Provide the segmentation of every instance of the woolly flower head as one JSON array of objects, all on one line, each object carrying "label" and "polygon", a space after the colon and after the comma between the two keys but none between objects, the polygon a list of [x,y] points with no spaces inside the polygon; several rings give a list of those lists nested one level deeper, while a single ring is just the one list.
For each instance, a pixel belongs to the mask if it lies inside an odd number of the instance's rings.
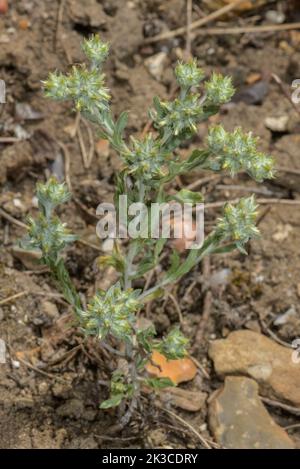
[{"label": "woolly flower head", "polygon": [[36,191],[37,198],[41,207],[43,207],[47,213],[47,209],[51,209],[56,207],[58,205],[64,203],[70,199],[71,195],[65,183],[58,183],[54,177],[52,177],[45,183],[38,183]]},{"label": "woolly flower head", "polygon": [[125,157],[127,165],[128,165],[129,173],[139,174],[143,179],[150,180],[153,178],[158,178],[164,176],[163,167],[166,162],[167,152],[163,151],[153,137],[152,134],[148,134],[144,139],[140,140],[131,137],[133,147],[132,151]]},{"label": "woolly flower head", "polygon": [[183,358],[187,353],[186,347],[187,347],[189,341],[181,332],[178,327],[174,327],[168,334],[158,345],[156,348],[168,359],[172,360],[173,359]]},{"label": "woolly flower head", "polygon": [[43,214],[41,214],[35,221],[31,218],[28,219],[28,234],[22,242],[22,247],[30,249],[38,249],[45,255],[55,256],[69,243],[75,241],[77,237],[71,234],[64,223],[61,222],[58,217],[52,217],[50,222]]},{"label": "woolly flower head", "polygon": [[246,171],[249,175],[259,182],[273,177],[274,173],[274,163],[273,158],[257,150],[257,143],[258,139],[253,137],[251,133],[246,134],[239,128],[235,129],[232,133],[228,132],[220,125],[210,129],[207,141],[210,150],[214,156],[210,161],[210,168],[217,171],[223,169],[228,169],[231,175],[233,175],[242,170]]},{"label": "woolly flower head", "polygon": [[175,74],[177,82],[181,88],[188,88],[198,86],[204,78],[204,71],[200,68],[197,67],[197,63],[196,59],[192,59],[187,63],[183,63],[179,62],[175,69]]},{"label": "woolly flower head", "polygon": [[93,35],[89,38],[84,40],[82,44],[82,48],[87,58],[91,61],[94,66],[100,66],[106,59],[108,55],[109,51],[109,45],[100,39],[99,35]]},{"label": "woolly flower head", "polygon": [[188,137],[194,134],[197,130],[197,124],[203,116],[203,110],[199,103],[199,94],[189,94],[182,99],[178,98],[171,102],[155,101],[156,114],[152,114],[151,116],[155,122],[156,126],[167,134],[182,137]]},{"label": "woolly flower head", "polygon": [[90,335],[96,335],[102,340],[109,334],[116,338],[121,340],[130,341],[132,337],[132,328],[135,318],[135,314],[138,310],[140,306],[138,299],[139,291],[130,289],[123,291],[119,283],[110,287],[107,292],[100,291],[93,297],[86,310],[81,312],[82,327],[85,332]]},{"label": "woolly flower head", "polygon": [[248,242],[252,238],[256,238],[260,235],[258,228],[254,225],[257,217],[257,205],[254,196],[247,198],[242,198],[235,206],[229,203],[224,206],[223,217],[219,219],[216,229],[216,233],[222,240],[231,239],[235,242],[237,248],[244,252],[243,245]]},{"label": "woolly flower head", "polygon": [[234,94],[235,90],[233,86],[231,77],[225,77],[222,75],[217,73],[213,73],[209,81],[205,82],[205,88],[207,95],[207,99],[208,103],[217,106],[224,104],[230,101],[230,100]]},{"label": "woolly flower head", "polygon": [[58,100],[65,100],[72,99],[74,102],[77,110],[93,114],[96,110],[102,112],[108,109],[108,104],[110,97],[108,90],[105,86],[104,81],[104,74],[100,73],[96,68],[91,70],[82,65],[82,66],[73,67],[72,70],[69,74],[65,75],[56,72],[50,74],[48,78],[44,83],[45,91],[46,96]]}]

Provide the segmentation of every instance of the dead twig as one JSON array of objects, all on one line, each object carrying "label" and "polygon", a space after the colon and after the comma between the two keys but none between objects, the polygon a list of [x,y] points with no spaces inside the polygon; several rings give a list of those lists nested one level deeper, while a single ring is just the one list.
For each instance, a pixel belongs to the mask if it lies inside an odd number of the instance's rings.
[{"label": "dead twig", "polygon": [[216,182],[221,179],[222,179],[223,175],[217,174],[212,174],[214,175],[207,176],[199,179],[189,184],[186,188],[188,190],[195,190],[208,183],[211,182],[215,181]]},{"label": "dead twig", "polygon": [[0,216],[2,217],[11,223],[24,229],[27,229],[27,225],[20,221],[15,218],[9,214],[1,208],[0,209]]},{"label": "dead twig", "polygon": [[209,319],[212,305],[212,293],[209,287],[207,285],[211,270],[210,259],[209,255],[203,259],[203,279],[204,287],[206,290],[204,295],[203,308],[202,314],[199,320],[198,326],[195,337],[194,344],[192,349],[192,353],[195,353],[198,349],[203,340],[204,333]]},{"label": "dead twig", "polygon": [[35,366],[23,359],[18,356],[17,357],[16,352],[8,342],[7,345],[10,355],[16,355],[16,358],[18,362],[22,363],[23,365],[32,370],[48,378],[57,380],[58,381],[64,384],[68,383],[65,380],[59,376],[54,375],[47,372]]},{"label": "dead twig", "polygon": [[64,157],[64,166],[65,178],[69,191],[73,190],[72,189],[72,187],[70,175],[70,155],[69,151],[67,147],[63,142],[59,141],[57,141],[57,142],[63,153]]},{"label": "dead twig", "polygon": [[[286,199],[277,199],[273,198],[267,199],[261,199],[259,198],[255,201],[259,204],[264,205],[269,204],[290,205],[296,205],[294,206],[300,205],[300,200]],[[239,202],[240,199],[236,198],[238,199],[234,199],[226,201],[207,203],[205,205],[205,209],[218,208],[222,207],[227,203],[235,204]]]},{"label": "dead twig", "polygon": [[15,137],[0,137],[0,143],[14,143],[22,141],[24,139],[22,139]]},{"label": "dead twig", "polygon": [[99,219],[96,214],[95,214],[90,210],[74,195],[72,196],[72,200],[74,200],[75,204],[79,206],[83,212],[84,212],[90,217],[94,220],[99,221]]},{"label": "dead twig", "polygon": [[299,424],[295,424],[289,425],[285,427],[282,427],[286,430],[288,430],[300,428],[300,422]]},{"label": "dead twig", "polygon": [[79,240],[75,241],[83,245],[90,247],[90,248],[99,252],[103,252],[103,250],[98,246],[94,244],[82,239],[77,239]]},{"label": "dead twig", "polygon": [[192,16],[192,12],[193,0],[187,0],[187,16],[186,35],[186,48],[185,50],[186,60],[189,60],[191,56],[191,30]]},{"label": "dead twig", "polygon": [[207,371],[204,367],[195,357],[191,356],[188,357],[194,362],[194,363],[206,379],[210,379],[210,376]]},{"label": "dead twig", "polygon": [[[189,30],[191,31],[204,25],[224,15],[237,7],[243,0],[236,0],[236,1],[225,6],[212,13],[205,17],[195,21],[190,24]],[[166,32],[156,36],[147,39],[143,42],[146,44],[157,42],[163,40],[172,38],[186,33],[189,26],[186,25],[175,30]]]},{"label": "dead twig", "polygon": [[64,9],[66,0],[59,0],[59,4],[58,5],[56,22],[54,38],[53,43],[53,48],[54,52],[56,51],[58,42],[60,29],[63,17]]},{"label": "dead twig", "polygon": [[172,301],[178,314],[180,324],[183,325],[183,318],[180,306],[176,298],[172,293],[168,292],[167,293],[167,298],[170,298]]},{"label": "dead twig", "polygon": [[280,402],[275,400],[260,396],[261,400],[268,405],[282,409],[286,411],[295,415],[300,415],[300,408],[297,408]]},{"label": "dead twig", "polygon": [[271,76],[276,83],[277,83],[283,94],[293,107],[298,114],[300,115],[300,110],[296,104],[297,103],[294,103],[290,94],[287,90],[284,84],[281,79],[277,74],[273,73],[272,72]]},{"label": "dead twig", "polygon": [[237,191],[250,192],[263,195],[274,195],[274,193],[266,188],[262,187],[261,189],[256,187],[249,187],[241,185],[231,185],[219,184],[215,186],[217,190],[222,190]]},{"label": "dead twig", "polygon": [[250,33],[255,33],[259,34],[261,33],[268,32],[272,33],[291,30],[296,30],[300,29],[300,23],[284,23],[286,24],[274,25],[248,26],[244,27],[220,28],[206,28],[198,31],[196,35],[234,35]]},{"label": "dead twig", "polygon": [[51,379],[54,379],[62,383],[66,384],[67,382],[58,376],[51,374],[33,365],[26,361],[21,358],[16,359],[23,364],[25,366],[30,369],[31,369],[36,372]]},{"label": "dead twig", "polygon": [[85,145],[83,137],[80,126],[80,124],[79,123],[77,131],[77,135],[81,152],[82,155],[83,165],[85,169],[88,169],[89,162],[88,160],[88,156]]},{"label": "dead twig", "polygon": [[85,119],[81,117],[81,121],[85,127],[87,131],[89,142],[89,147],[90,145],[89,152],[87,158],[87,168],[90,168],[93,158],[95,150],[95,145],[93,135],[91,128],[89,124]]},{"label": "dead twig", "polygon": [[0,304],[1,306],[11,302],[12,301],[23,296],[27,295],[28,293],[28,291],[26,290],[21,292],[20,292],[6,298],[2,300],[0,300]]},{"label": "dead twig", "polygon": [[203,437],[193,426],[178,415],[170,410],[163,407],[159,408],[166,413],[185,426],[195,435],[206,449],[212,449],[212,445],[208,443],[208,440]]},{"label": "dead twig", "polygon": [[300,169],[297,169],[284,167],[278,166],[280,167],[276,167],[276,171],[291,173],[290,174],[300,175]]},{"label": "dead twig", "polygon": [[279,338],[265,323],[260,317],[259,320],[259,321],[264,331],[268,333],[272,338],[275,341],[286,348],[293,349],[293,347],[291,344],[284,341]]}]

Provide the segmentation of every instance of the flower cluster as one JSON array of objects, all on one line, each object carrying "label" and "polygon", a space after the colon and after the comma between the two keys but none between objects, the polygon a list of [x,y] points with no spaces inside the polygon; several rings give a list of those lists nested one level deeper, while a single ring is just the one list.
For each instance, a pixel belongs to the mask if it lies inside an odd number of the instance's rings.
[{"label": "flower cluster", "polygon": [[58,100],[73,100],[77,110],[90,115],[100,114],[108,111],[108,107],[110,98],[109,91],[105,86],[105,76],[101,71],[101,67],[108,54],[109,48],[107,43],[101,42],[99,36],[95,35],[83,41],[82,48],[85,54],[91,63],[91,68],[85,65],[73,66],[71,72],[65,75],[57,72],[50,73],[48,79],[43,82],[46,96]]},{"label": "flower cluster", "polygon": [[73,100],[77,110],[91,114],[95,114],[97,111],[102,112],[108,109],[108,104],[110,97],[108,90],[105,86],[104,79],[106,77],[95,68],[90,70],[86,66],[82,65],[83,66],[73,66],[72,70],[69,74],[65,75],[55,72],[50,74],[48,80],[44,81],[45,92],[46,96],[59,100]]},{"label": "flower cluster", "polygon": [[124,157],[127,165],[129,174],[135,174],[136,177],[140,176],[142,179],[150,181],[152,178],[156,179],[165,175],[163,169],[169,154],[161,148],[158,142],[154,138],[150,132],[142,140],[138,140],[131,136],[131,141],[133,146],[132,151],[128,152]]},{"label": "flower cluster", "polygon": [[234,93],[231,78],[223,76],[219,74],[213,74],[210,80],[205,82],[204,86],[206,93],[202,99],[198,93],[192,91],[192,87],[198,87],[201,82],[204,78],[204,73],[202,69],[197,67],[196,59],[186,63],[179,63],[175,70],[176,80],[181,88],[181,92],[178,98],[170,102],[160,101],[157,97],[154,101],[154,111],[151,111],[151,115],[156,127],[163,136],[163,141],[167,141],[170,136],[174,137],[179,137],[179,140],[191,137],[197,130],[197,125],[200,121],[217,112],[219,106],[229,101]]},{"label": "flower cluster", "polygon": [[174,359],[183,358],[187,353],[186,349],[189,342],[190,341],[186,338],[184,336],[179,329],[180,328],[174,327],[168,334],[155,348],[163,354],[166,358],[171,360]]},{"label": "flower cluster", "polygon": [[82,48],[86,56],[91,62],[93,66],[99,67],[106,59],[108,55],[109,51],[109,46],[106,42],[101,41],[98,35],[93,35],[89,38],[84,40],[82,44]]},{"label": "flower cluster", "polygon": [[177,137],[178,136],[182,138],[187,138],[194,134],[197,130],[197,123],[203,118],[204,114],[203,109],[199,103],[199,94],[189,94],[182,98],[177,98],[170,102],[160,101],[159,103],[155,103],[156,114],[152,113],[152,117],[155,123],[155,126],[164,133],[168,137],[173,135]]},{"label": "flower cluster", "polygon": [[238,249],[245,253],[243,246],[252,238],[257,238],[260,234],[258,229],[255,224],[257,216],[257,205],[254,196],[246,198],[242,198],[235,206],[229,203],[225,205],[223,212],[223,217],[219,219],[215,232],[217,236],[224,240],[228,239],[232,239]]},{"label": "flower cluster", "polygon": [[195,58],[187,63],[181,63],[183,62],[178,63],[175,69],[175,74],[178,85],[182,88],[185,89],[198,86],[205,76],[204,71],[200,68],[197,67],[197,62]]},{"label": "flower cluster", "polygon": [[235,90],[233,86],[231,77],[225,77],[222,75],[217,73],[213,73],[209,81],[205,82],[205,88],[207,96],[207,102],[212,104],[215,106],[219,106],[226,103],[230,101],[230,100],[234,94]]},{"label": "flower cluster", "polygon": [[207,141],[209,149],[215,157],[210,160],[210,169],[217,171],[223,169],[227,169],[233,175],[242,170],[246,171],[251,177],[260,182],[266,179],[272,178],[274,173],[274,163],[273,158],[257,150],[257,138],[254,138],[251,133],[246,134],[239,128],[235,129],[232,133],[228,132],[220,125],[210,129]]},{"label": "flower cluster", "polygon": [[38,218],[35,220],[31,218],[28,219],[28,234],[23,241],[23,246],[32,249],[36,249],[41,251],[44,257],[50,255],[53,257],[57,257],[58,253],[69,243],[74,242],[78,237],[74,235],[66,228],[66,224],[61,222],[58,217],[53,217],[49,219],[41,213]]},{"label": "flower cluster", "polygon": [[68,244],[77,239],[77,236],[70,233],[65,224],[61,222],[59,218],[52,213],[56,206],[69,200],[71,195],[64,183],[60,184],[54,178],[50,178],[46,184],[38,183],[36,194],[41,212],[38,218],[35,220],[31,218],[28,219],[28,234],[23,241],[23,245],[31,249],[39,249],[42,253],[43,257],[51,256],[57,260],[58,253]]},{"label": "flower cluster", "polygon": [[117,283],[108,289],[106,292],[100,291],[94,296],[88,305],[87,310],[81,312],[82,329],[89,335],[95,335],[101,340],[110,335],[118,339],[130,342],[132,339],[132,329],[135,319],[135,314],[140,307],[138,299],[139,291],[130,289],[125,291],[121,289],[120,283]]},{"label": "flower cluster", "polygon": [[52,210],[57,206],[68,201],[70,199],[71,195],[65,183],[59,184],[55,178],[51,177],[45,184],[41,183],[37,183],[36,194],[39,204],[39,205],[47,216],[51,214]]}]

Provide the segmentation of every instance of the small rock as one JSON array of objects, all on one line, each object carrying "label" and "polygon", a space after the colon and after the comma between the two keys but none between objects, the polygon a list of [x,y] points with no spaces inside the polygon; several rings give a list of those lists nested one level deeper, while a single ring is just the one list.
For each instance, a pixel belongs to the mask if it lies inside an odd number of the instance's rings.
[{"label": "small rock", "polygon": [[85,0],[85,2],[78,2],[73,0],[69,2],[69,13],[72,20],[78,28],[83,27],[88,27],[95,30],[102,27],[106,22],[106,17],[103,13],[102,9],[97,0]]},{"label": "small rock", "polygon": [[294,445],[287,433],[275,423],[260,400],[258,393],[258,385],[254,380],[243,377],[227,377],[224,386],[218,393],[210,403],[209,412],[209,422],[211,430],[219,444],[228,449],[293,449]]},{"label": "small rock", "polygon": [[277,317],[273,322],[274,325],[276,326],[280,326],[286,324],[292,318],[297,316],[296,310],[294,305],[292,305],[286,312],[278,316]]},{"label": "small rock", "polygon": [[278,117],[267,117],[265,120],[265,126],[270,130],[274,132],[284,132],[288,131],[288,126],[289,118],[286,114]]},{"label": "small rock", "polygon": [[212,288],[217,288],[224,285],[228,285],[231,273],[231,269],[225,268],[224,268],[213,273],[210,277],[209,281]]},{"label": "small rock", "polygon": [[59,313],[56,305],[49,301],[45,300],[41,302],[41,307],[42,313],[48,317],[51,321],[54,321],[58,319],[59,317]]},{"label": "small rock", "polygon": [[275,10],[268,10],[265,15],[266,19],[269,23],[276,24],[282,24],[285,20],[285,14],[282,12]]},{"label": "small rock", "polygon": [[20,102],[15,104],[15,110],[16,118],[20,120],[39,120],[43,118],[45,116],[40,112],[38,111],[33,109],[28,103],[22,103]]},{"label": "small rock", "polygon": [[78,399],[74,398],[75,399],[71,399],[59,407],[56,411],[59,416],[64,417],[79,419],[82,417],[84,410],[84,406],[82,401]]},{"label": "small rock", "polygon": [[65,399],[69,397],[72,389],[72,384],[71,382],[69,383],[56,382],[52,387],[52,392],[55,397],[63,398]]},{"label": "small rock", "polygon": [[167,56],[166,52],[162,51],[146,59],[144,63],[150,74],[158,81],[160,81],[163,73],[167,57]]},{"label": "small rock", "polygon": [[40,395],[47,395],[49,391],[49,384],[45,381],[43,381],[38,384],[38,391]]},{"label": "small rock", "polygon": [[32,397],[30,396],[20,396],[22,397],[17,397],[14,402],[15,407],[18,409],[30,409],[34,407],[34,401]]},{"label": "small rock", "polygon": [[288,224],[279,224],[278,227],[277,231],[272,235],[272,238],[274,241],[281,242],[287,239],[289,235],[293,230],[293,226],[287,223]]},{"label": "small rock", "polygon": [[234,95],[232,101],[235,102],[243,102],[247,104],[261,104],[267,95],[269,90],[269,83],[265,80],[261,80],[251,85],[246,87]]},{"label": "small rock", "polygon": [[248,75],[246,79],[246,83],[249,85],[252,85],[257,82],[261,80],[262,79],[262,75],[259,73],[252,73]]},{"label": "small rock", "polygon": [[278,399],[288,401],[296,406],[300,406],[300,363],[293,363],[292,356],[292,350],[280,345],[272,340],[258,333],[248,330],[233,331],[225,340],[217,340],[211,343],[209,349],[209,356],[213,360],[216,373],[222,376],[231,374],[238,375],[236,374],[245,375],[255,379],[259,383],[261,392],[266,395],[271,395]]},{"label": "small rock", "polygon": [[196,412],[200,410],[203,406],[207,398],[207,393],[199,391],[192,391],[184,389],[177,387],[164,388],[166,389],[161,390],[160,395],[161,400],[168,405],[169,404],[184,410],[192,412]]}]

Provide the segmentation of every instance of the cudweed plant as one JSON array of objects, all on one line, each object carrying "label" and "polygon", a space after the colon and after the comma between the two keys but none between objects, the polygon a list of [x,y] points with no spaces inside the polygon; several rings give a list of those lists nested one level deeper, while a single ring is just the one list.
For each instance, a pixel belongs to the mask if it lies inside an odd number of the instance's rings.
[{"label": "cudweed plant", "polygon": [[[237,248],[244,253],[246,243],[260,234],[255,225],[257,209],[254,197],[243,198],[236,205],[226,204],[214,230],[206,238],[202,246],[189,250],[183,260],[175,250],[171,256],[169,268],[155,285],[143,291],[132,287],[134,281],[141,278],[158,264],[166,239],[130,239],[125,249],[116,242],[112,254],[101,259],[104,265],[113,265],[119,274],[119,281],[106,291],[98,291],[88,304],[87,308],[83,308],[80,297],[73,285],[61,254],[65,246],[76,239],[55,214],[56,207],[71,198],[66,186],[52,178],[45,184],[38,184],[37,191],[40,213],[36,220],[29,219],[27,239],[23,243],[30,248],[39,249],[42,254],[42,260],[50,269],[75,313],[80,327],[85,334],[97,337],[104,348],[119,357],[121,363],[111,377],[111,393],[109,399],[101,403],[102,408],[117,406],[127,407],[121,422],[126,425],[138,403],[142,386],[146,385],[156,389],[173,384],[168,379],[150,378],[145,374],[145,365],[149,361],[153,350],[157,350],[169,359],[183,358],[187,353],[188,341],[177,327],[171,330],[167,336],[158,341],[154,326],[140,328],[136,317],[146,301],[162,294],[164,287],[179,280],[208,254],[229,252]],[[258,182],[273,177],[273,161],[271,157],[260,152],[257,148],[257,140],[250,133],[246,134],[239,128],[230,134],[220,125],[210,128],[205,148],[195,150],[183,162],[174,152],[184,142],[196,134],[198,124],[218,112],[221,105],[228,102],[234,94],[231,78],[214,73],[206,82],[204,72],[197,65],[196,60],[178,64],[174,70],[179,89],[178,95],[174,100],[164,101],[155,96],[150,114],[155,131],[141,138],[131,137],[128,142],[124,136],[128,115],[125,111],[115,121],[110,105],[110,95],[105,83],[105,76],[102,69],[110,48],[97,35],[83,42],[82,48],[88,60],[88,65],[74,66],[67,75],[57,72],[51,73],[44,83],[46,97],[58,100],[71,100],[76,110],[99,127],[100,135],[107,140],[123,161],[123,168],[117,176],[115,197],[126,194],[130,202],[142,202],[148,206],[153,202],[162,203],[171,199],[182,201],[201,200],[201,195],[184,189],[173,195],[167,194],[166,187],[175,177],[200,168],[218,172],[224,170],[232,176],[243,170]]]}]

